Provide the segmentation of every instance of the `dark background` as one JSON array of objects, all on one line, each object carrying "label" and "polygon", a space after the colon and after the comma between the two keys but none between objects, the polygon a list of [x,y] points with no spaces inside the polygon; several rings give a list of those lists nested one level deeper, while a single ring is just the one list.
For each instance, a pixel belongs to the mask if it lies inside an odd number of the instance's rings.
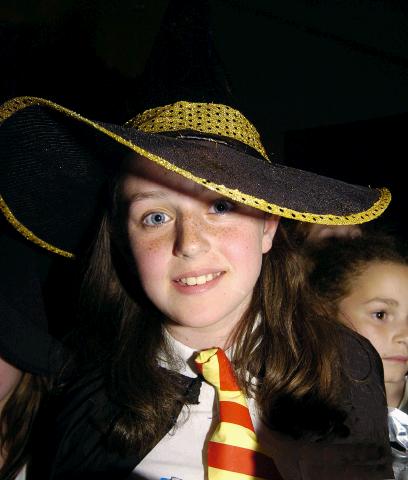
[{"label": "dark background", "polygon": [[241,109],[258,127],[269,150],[274,151],[276,160],[353,182],[374,186],[389,186],[395,199],[383,219],[404,235],[408,232],[405,220],[405,168],[407,154],[406,129],[408,117],[408,4],[401,0],[322,1],[312,0],[143,0],[1,0],[0,5],[0,101],[19,95],[32,95],[48,98],[93,118],[121,123],[142,109],[179,98],[188,99],[205,90],[216,100],[225,100]]}]

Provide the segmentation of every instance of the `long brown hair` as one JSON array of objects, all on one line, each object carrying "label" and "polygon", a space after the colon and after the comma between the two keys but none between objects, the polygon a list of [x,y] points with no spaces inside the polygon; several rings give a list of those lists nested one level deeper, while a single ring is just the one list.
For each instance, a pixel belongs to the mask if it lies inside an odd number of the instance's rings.
[{"label": "long brown hair", "polygon": [[0,441],[1,455],[4,460],[3,466],[0,469],[0,478],[3,480],[11,480],[15,479],[19,472],[28,461],[30,449],[30,436],[43,394],[46,389],[46,380],[41,376],[24,373],[19,383],[10,397],[4,406],[0,414]]},{"label": "long brown hair", "polygon": [[[248,394],[255,396],[263,417],[270,426],[295,436],[310,434],[323,435],[333,430],[343,419],[342,414],[335,406],[341,383],[339,361],[338,325],[330,320],[324,307],[314,302],[306,283],[302,258],[291,245],[282,227],[278,227],[271,252],[264,256],[262,271],[254,290],[252,301],[235,334],[233,361],[241,384]],[[177,387],[171,366],[176,370],[177,360],[167,346],[163,332],[163,315],[148,301],[139,285],[132,258],[123,253],[123,237],[118,248],[116,224],[119,213],[114,207],[112,212],[105,215],[91,255],[84,279],[81,298],[81,309],[83,320],[89,330],[81,337],[87,339],[80,363],[97,366],[101,369],[110,398],[121,410],[109,431],[110,442],[117,450],[147,452],[164,436],[175,422],[183,400],[183,390]],[[164,370],[158,366],[157,358],[160,351],[170,360],[170,370]],[[259,379],[258,385],[254,391],[247,379],[247,371]],[[301,415],[296,416],[299,409],[292,408],[302,404]],[[307,407],[312,412],[313,420],[307,414]]]}]

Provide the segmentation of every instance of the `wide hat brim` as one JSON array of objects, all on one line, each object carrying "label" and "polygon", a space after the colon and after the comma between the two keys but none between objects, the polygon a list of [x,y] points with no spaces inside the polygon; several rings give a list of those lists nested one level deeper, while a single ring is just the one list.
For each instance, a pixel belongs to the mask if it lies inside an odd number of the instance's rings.
[{"label": "wide hat brim", "polygon": [[0,311],[2,317],[0,321],[0,356],[8,362],[23,371],[28,372],[33,374],[48,375],[59,371],[62,365],[63,350],[60,342],[27,318],[29,316],[28,312],[19,310],[9,303],[8,299],[3,297],[0,293]]},{"label": "wide hat brim", "polygon": [[[32,97],[21,97],[7,102],[0,111],[0,118],[3,122],[0,129],[0,151],[2,158],[0,169],[0,207],[7,218],[20,233],[43,246],[57,247],[60,253],[73,251],[71,245],[65,244],[63,238],[55,238],[38,219],[33,222],[32,208],[38,200],[38,184],[26,180],[30,174],[29,167],[34,163],[34,171],[38,173],[38,162],[46,158],[39,174],[44,179],[48,174],[50,182],[57,169],[51,162],[67,167],[75,168],[82,151],[89,157],[94,168],[102,160],[110,162],[113,168],[118,168],[122,157],[131,151],[143,156],[165,168],[237,202],[291,219],[320,224],[335,225],[360,224],[377,218],[387,207],[392,196],[386,188],[371,188],[350,184],[313,173],[266,161],[250,149],[238,149],[220,136],[215,135],[205,138],[190,131],[171,135],[165,133],[148,133],[129,126],[123,126],[90,120],[66,108],[46,100]],[[61,212],[57,204],[55,211],[43,211],[42,219],[56,219]],[[23,147],[30,148],[30,156],[36,157],[35,163],[23,160]],[[22,198],[20,182],[26,189],[32,188],[33,192],[26,192],[26,199],[31,198],[31,206]],[[48,193],[42,192],[43,203]],[[53,210],[49,201],[46,210]],[[26,139],[21,147],[21,138]]]},{"label": "wide hat brim", "polygon": [[7,234],[1,230],[0,235],[0,272],[1,276],[0,291],[0,356],[8,362],[23,371],[35,374],[47,375],[56,372],[61,368],[63,351],[61,343],[48,333],[48,323],[44,305],[42,288],[43,278],[49,267],[52,256],[19,237]]}]

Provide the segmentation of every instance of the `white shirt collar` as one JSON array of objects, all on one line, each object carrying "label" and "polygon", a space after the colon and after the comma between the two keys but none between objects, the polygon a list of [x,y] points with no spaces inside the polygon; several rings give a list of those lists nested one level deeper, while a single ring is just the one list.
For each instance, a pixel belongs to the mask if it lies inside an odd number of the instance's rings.
[{"label": "white shirt collar", "polygon": [[[167,343],[175,355],[174,355],[179,361],[176,366],[176,370],[180,373],[187,376],[192,377],[198,377],[197,373],[194,367],[194,359],[198,351],[184,344],[177,340],[169,333],[167,329],[164,329],[164,333],[165,339]],[[159,363],[162,367],[169,368],[169,364],[168,360],[161,355],[159,355]]]}]

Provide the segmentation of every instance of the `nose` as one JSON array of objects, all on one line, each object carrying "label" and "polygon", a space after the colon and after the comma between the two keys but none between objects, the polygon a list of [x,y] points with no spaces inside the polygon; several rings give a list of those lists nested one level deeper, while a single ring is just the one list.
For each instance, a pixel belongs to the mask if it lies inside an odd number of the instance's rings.
[{"label": "nose", "polygon": [[407,319],[402,323],[400,324],[396,333],[395,332],[395,337],[396,341],[400,343],[404,343],[408,346],[408,319]]},{"label": "nose", "polygon": [[179,220],[176,225],[176,234],[174,246],[174,255],[178,257],[192,258],[207,252],[210,248],[210,242],[208,233],[206,229],[206,226],[195,217],[189,216],[185,216]]}]

